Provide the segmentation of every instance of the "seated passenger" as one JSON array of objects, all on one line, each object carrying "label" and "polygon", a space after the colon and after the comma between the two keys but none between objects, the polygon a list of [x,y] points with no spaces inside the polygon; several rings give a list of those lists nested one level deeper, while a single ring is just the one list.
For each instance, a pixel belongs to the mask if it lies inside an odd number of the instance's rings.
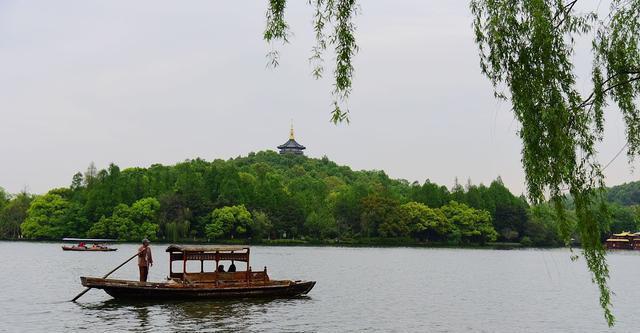
[{"label": "seated passenger", "polygon": [[224,265],[219,265],[217,269],[217,272],[225,272],[224,267]]},{"label": "seated passenger", "polygon": [[234,261],[232,261],[232,262],[228,269],[228,272],[236,272],[236,267],[234,263]]}]

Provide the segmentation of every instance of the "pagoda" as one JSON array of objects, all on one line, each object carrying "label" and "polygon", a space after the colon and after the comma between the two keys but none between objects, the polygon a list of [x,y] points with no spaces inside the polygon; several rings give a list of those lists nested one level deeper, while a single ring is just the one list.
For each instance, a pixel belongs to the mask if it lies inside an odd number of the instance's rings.
[{"label": "pagoda", "polygon": [[290,135],[289,140],[283,144],[277,147],[280,151],[278,152],[281,154],[288,154],[303,155],[303,150],[307,148],[295,141],[294,136],[293,124],[292,126],[291,124]]}]

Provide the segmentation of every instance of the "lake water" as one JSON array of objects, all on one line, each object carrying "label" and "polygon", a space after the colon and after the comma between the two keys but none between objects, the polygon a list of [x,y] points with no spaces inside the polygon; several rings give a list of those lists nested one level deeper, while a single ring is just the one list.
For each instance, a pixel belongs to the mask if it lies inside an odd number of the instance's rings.
[{"label": "lake water", "polygon": [[[75,303],[67,302],[82,290],[79,276],[101,276],[135,253],[136,245],[117,245],[119,251],[98,253],[63,252],[59,243],[0,242],[0,332],[125,332],[182,332],[189,331],[212,332],[506,332],[626,332],[637,331],[640,308],[640,252],[618,252],[610,254],[611,286],[616,293],[613,299],[617,325],[608,330],[598,303],[598,295],[582,260],[571,262],[568,250],[500,250],[401,248],[268,247],[252,246],[252,266],[257,269],[267,265],[271,278],[316,280],[317,284],[307,297],[279,300],[218,302],[208,301],[140,303],[115,301],[101,290],[91,290]],[[162,281],[168,274],[168,257],[162,244],[152,244],[155,264],[151,269],[150,281]],[[132,261],[111,276],[115,278],[137,279],[137,264]]]}]

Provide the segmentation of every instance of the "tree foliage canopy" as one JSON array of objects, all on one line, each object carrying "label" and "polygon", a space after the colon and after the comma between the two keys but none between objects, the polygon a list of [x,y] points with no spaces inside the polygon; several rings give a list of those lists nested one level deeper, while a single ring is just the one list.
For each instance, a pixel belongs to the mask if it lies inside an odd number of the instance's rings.
[{"label": "tree foliage canopy", "polygon": [[[0,236],[4,238],[40,238],[53,239],[72,236],[104,237],[138,241],[142,238],[174,240],[190,238],[209,239],[249,238],[254,239],[301,238],[342,240],[377,238],[413,238],[419,241],[460,243],[485,241],[480,238],[457,237],[457,225],[441,212],[454,200],[467,205],[477,219],[470,224],[481,233],[487,212],[492,226],[511,225],[520,207],[527,207],[526,201],[510,193],[498,179],[489,186],[471,184],[452,193],[445,187],[426,180],[423,184],[391,179],[383,171],[354,171],[347,167],[338,165],[326,158],[316,159],[303,156],[287,156],[268,151],[228,160],[205,161],[200,159],[190,160],[171,166],[155,164],[148,168],[130,168],[122,170],[113,164],[100,171],[91,164],[85,174],[75,173],[68,188],[55,189],[34,199],[26,194],[13,195],[0,211]],[[536,237],[523,232],[509,241],[518,241],[525,236]],[[549,242],[535,245],[553,245]]]},{"label": "tree foliage canopy", "polygon": [[216,209],[214,209],[208,218],[209,222],[205,228],[205,232],[208,238],[217,239],[224,237],[234,238],[240,236],[244,236],[252,226],[253,220],[250,212],[246,209],[244,205],[237,205],[235,206],[228,206]]},{"label": "tree foliage canopy", "polygon": [[159,229],[157,222],[157,216],[160,208],[160,204],[158,200],[154,198],[143,198],[133,203],[130,207],[123,203],[118,204],[113,210],[113,214],[109,217],[102,216],[97,222],[93,224],[87,234],[90,237],[107,237],[122,240],[135,241],[139,241],[145,238],[156,240]]},{"label": "tree foliage canopy", "polygon": [[[600,301],[608,324],[613,325],[614,319],[610,309],[610,292],[607,285],[608,273],[604,250],[600,238],[600,224],[595,217],[591,206],[601,195],[600,190],[604,185],[603,169],[597,159],[596,144],[602,140],[604,132],[604,108],[610,100],[622,111],[626,125],[628,156],[635,156],[640,148],[640,119],[635,99],[640,95],[640,15],[640,0],[613,0],[607,17],[598,17],[596,10],[580,13],[574,8],[578,1],[541,0],[523,1],[488,0],[472,0],[473,25],[480,56],[481,69],[495,87],[496,96],[511,101],[512,109],[521,126],[519,133],[523,142],[522,159],[527,181],[529,196],[534,202],[543,202],[547,192],[555,203],[558,219],[562,222],[565,241],[570,237],[562,203],[563,189],[568,188],[574,200],[578,226],[587,263],[600,290]],[[573,62],[575,39],[593,32],[593,58],[592,91],[586,96],[579,92]]]},{"label": "tree foliage canopy", "polygon": [[48,194],[35,198],[28,209],[27,213],[27,217],[21,227],[22,234],[28,238],[40,239],[61,238],[67,236],[82,236],[87,229],[87,221],[81,211],[81,206],[64,198],[60,195],[55,193],[48,193]]}]

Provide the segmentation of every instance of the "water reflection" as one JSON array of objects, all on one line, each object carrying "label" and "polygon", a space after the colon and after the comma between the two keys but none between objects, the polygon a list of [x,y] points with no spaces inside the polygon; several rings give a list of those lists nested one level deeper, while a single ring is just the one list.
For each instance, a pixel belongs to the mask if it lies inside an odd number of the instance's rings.
[{"label": "water reflection", "polygon": [[88,317],[97,318],[101,323],[112,322],[123,322],[128,321],[128,327],[137,327],[136,331],[153,331],[159,329],[174,331],[194,330],[205,331],[211,330],[218,331],[260,331],[254,326],[273,310],[284,311],[288,308],[296,307],[313,300],[308,296],[300,296],[295,298],[285,299],[247,299],[231,301],[194,300],[188,301],[165,301],[160,303],[156,301],[139,301],[110,299],[102,302],[84,304],[78,303],[79,307],[83,309]]},{"label": "water reflection", "polygon": [[149,311],[147,307],[145,306],[134,306],[133,309],[136,315],[136,317],[139,323],[138,326],[141,328],[147,328],[150,326],[149,323]]}]

